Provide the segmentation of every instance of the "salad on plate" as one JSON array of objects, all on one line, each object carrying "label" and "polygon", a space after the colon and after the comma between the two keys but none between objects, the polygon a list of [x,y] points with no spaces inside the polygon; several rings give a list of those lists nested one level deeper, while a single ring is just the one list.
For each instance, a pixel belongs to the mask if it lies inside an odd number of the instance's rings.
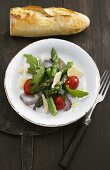
[{"label": "salad on plate", "polygon": [[[24,57],[28,65],[28,69],[20,69],[19,73],[21,74],[22,78],[21,80],[20,78],[20,83],[19,87],[24,91],[20,94],[20,98],[24,103],[26,105],[31,106],[33,110],[37,110],[38,108],[43,106],[45,113],[49,113],[54,116],[57,114],[59,110],[69,111],[67,110],[71,109],[71,108],[73,104],[71,98],[77,98],[79,99],[88,96],[88,92],[85,91],[78,88],[80,84],[80,79],[83,75],[83,73],[79,70],[77,68],[74,63],[70,61],[66,63],[59,57],[55,49],[53,47],[51,51],[51,58],[43,61],[39,58],[31,55],[32,54],[24,54]],[[29,74],[29,78],[24,77],[24,73]]]}]

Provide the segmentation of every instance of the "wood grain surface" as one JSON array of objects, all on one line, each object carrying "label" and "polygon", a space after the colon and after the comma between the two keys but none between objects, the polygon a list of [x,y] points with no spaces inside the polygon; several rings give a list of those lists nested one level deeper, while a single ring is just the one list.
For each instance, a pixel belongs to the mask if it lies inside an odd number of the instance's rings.
[{"label": "wood grain surface", "polygon": [[[52,0],[21,0],[4,0],[0,2],[0,32],[3,32],[9,30],[9,8],[16,6],[22,6],[31,4],[35,5],[39,5],[43,7],[57,6],[61,6],[72,9],[85,14],[88,15],[91,21],[91,24],[89,28],[83,32],[77,35],[71,36],[65,36],[61,37],[61,38],[75,43],[84,48],[92,57],[95,61],[101,73],[101,75],[106,67],[110,70],[110,10],[109,8],[110,4],[110,0]],[[73,159],[71,164],[68,170],[109,170],[110,168],[110,121],[110,89],[106,98],[102,104],[98,105],[94,112],[93,118],[92,122],[84,139],[77,153]],[[34,151],[33,170],[64,170],[58,165],[68,144],[72,137],[77,131],[80,125],[80,121],[75,123],[65,127],[59,130],[52,134],[46,135],[44,136],[34,137]],[[0,133],[0,170],[21,170],[21,158],[20,137],[18,137],[1,132]],[[0,58],[1,61],[1,55]]]}]

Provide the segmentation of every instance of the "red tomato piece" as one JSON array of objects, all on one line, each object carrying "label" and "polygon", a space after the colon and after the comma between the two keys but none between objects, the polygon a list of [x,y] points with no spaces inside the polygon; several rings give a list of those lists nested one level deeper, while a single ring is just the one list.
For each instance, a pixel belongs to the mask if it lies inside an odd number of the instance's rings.
[{"label": "red tomato piece", "polygon": [[30,95],[31,93],[30,94],[30,89],[32,85],[31,84],[31,79],[27,79],[24,84],[24,90],[25,94]]},{"label": "red tomato piece", "polygon": [[59,96],[57,96],[54,98],[54,102],[56,106],[57,111],[58,110],[60,110],[64,109],[65,105],[65,101],[63,97]]},{"label": "red tomato piece", "polygon": [[68,78],[65,83],[65,85],[69,85],[69,88],[73,90],[74,90],[78,87],[79,83],[79,80],[77,76],[72,76],[68,77]]}]

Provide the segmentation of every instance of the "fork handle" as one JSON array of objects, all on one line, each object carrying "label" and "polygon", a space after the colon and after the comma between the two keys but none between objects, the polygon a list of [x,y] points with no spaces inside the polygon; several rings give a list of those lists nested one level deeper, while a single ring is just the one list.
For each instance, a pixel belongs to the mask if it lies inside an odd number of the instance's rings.
[{"label": "fork handle", "polygon": [[92,119],[85,119],[85,120],[81,127],[77,133],[77,134],[74,139],[74,137],[73,137],[69,145],[68,146],[68,147],[61,161],[60,165],[64,168],[68,168],[68,167],[71,162],[73,155],[75,155],[76,151],[77,151],[80,144],[82,140],[87,129],[89,124],[90,124],[91,120]]}]

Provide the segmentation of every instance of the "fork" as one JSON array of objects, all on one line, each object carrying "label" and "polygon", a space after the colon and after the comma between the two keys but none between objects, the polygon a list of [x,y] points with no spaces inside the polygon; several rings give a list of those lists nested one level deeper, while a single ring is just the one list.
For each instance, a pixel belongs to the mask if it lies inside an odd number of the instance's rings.
[{"label": "fork", "polygon": [[82,140],[88,127],[91,122],[91,117],[94,110],[97,104],[103,101],[109,88],[110,84],[110,72],[106,70],[105,70],[101,78],[100,83],[100,87],[99,92],[95,101],[92,107],[88,113],[87,113],[82,125],[80,129],[76,135],[75,138],[73,137],[69,145],[68,146],[66,151],[61,161],[60,165],[65,168],[69,168],[68,167],[71,161],[73,156],[77,151]]}]

